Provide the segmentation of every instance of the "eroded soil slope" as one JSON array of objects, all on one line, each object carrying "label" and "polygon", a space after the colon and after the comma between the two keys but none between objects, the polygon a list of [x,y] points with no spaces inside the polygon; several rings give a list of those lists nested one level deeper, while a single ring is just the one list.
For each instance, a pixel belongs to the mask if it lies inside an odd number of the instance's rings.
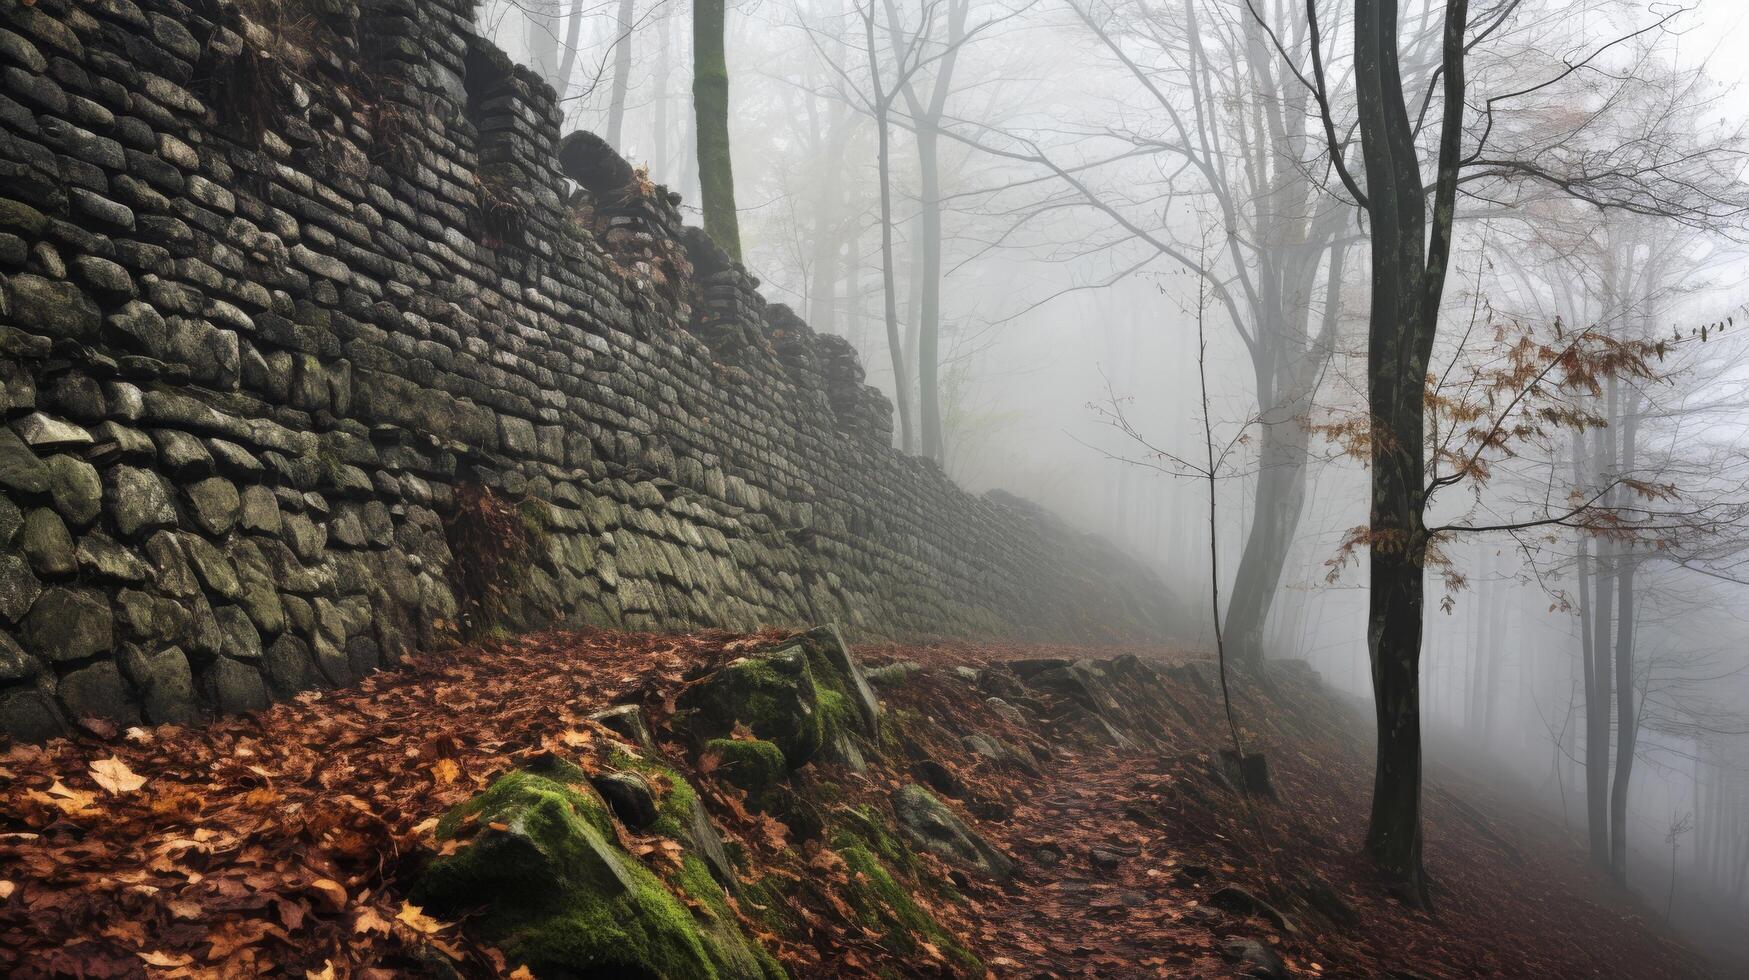
[{"label": "eroded soil slope", "polygon": [[[577,773],[563,793],[589,794],[634,769],[663,806],[694,793],[722,837],[722,889],[695,872],[696,841],[670,819],[632,820],[616,795],[594,846],[638,883],[659,881],[690,930],[759,951],[745,968],[808,976],[1377,976],[1696,977],[1706,967],[1589,875],[1566,840],[1463,786],[1430,787],[1428,849],[1438,916],[1410,912],[1380,894],[1355,857],[1363,828],[1371,752],[1353,711],[1304,671],[1284,666],[1234,689],[1248,748],[1267,753],[1277,800],[1241,801],[1219,756],[1225,732],[1211,665],[1161,651],[956,645],[858,650],[884,709],[876,736],[816,744],[806,763],[750,783],[738,751],[768,738],[759,717],[710,744],[696,738],[698,690],[733,661],[781,646],[785,635],[554,633],[423,657],[347,692],[310,693],[258,716],[222,720],[205,729],[104,730],[0,754],[0,971],[17,976],[510,975],[519,963],[487,940],[489,912],[435,916],[411,902],[431,868],[521,827],[443,815],[522,771]],[[616,704],[636,704],[655,739],[651,747],[589,717]],[[913,804],[926,796],[969,836],[944,843]],[[710,949],[723,976],[738,970]]]}]

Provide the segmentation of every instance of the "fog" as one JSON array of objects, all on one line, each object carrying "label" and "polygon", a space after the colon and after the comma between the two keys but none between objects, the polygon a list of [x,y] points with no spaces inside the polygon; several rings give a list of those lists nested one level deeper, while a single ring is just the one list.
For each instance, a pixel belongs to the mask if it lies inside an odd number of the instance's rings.
[{"label": "fog", "polygon": [[[1365,710],[1375,693],[1368,644],[1371,472],[1366,445],[1375,222],[1347,184],[1372,186],[1363,155],[1351,3],[1320,2],[1321,58],[1312,60],[1304,4],[1274,0],[902,0],[859,7],[849,0],[758,0],[728,7],[726,39],[735,206],[744,261],[767,295],[858,348],[870,382],[908,405],[909,451],[932,456],[965,488],[1013,490],[1154,563],[1181,609],[1182,644],[1214,649],[1210,587],[1219,589],[1227,657],[1303,658]],[[1426,561],[1419,699],[1428,759],[1474,768],[1563,827],[1573,841],[1714,954],[1749,958],[1740,926],[1749,912],[1749,536],[1746,204],[1742,132],[1749,115],[1749,13],[1717,0],[1687,7],[1606,0],[1477,0],[1471,3],[1451,253],[1427,369],[1428,528],[1439,528]],[[598,131],[701,215],[692,82],[692,7],[667,0],[498,0],[480,12],[493,39],[561,88],[569,127]],[[1431,202],[1448,91],[1437,73],[1446,4],[1410,0],[1398,34],[1405,97]],[[891,248],[882,249],[881,127],[887,130]],[[1586,663],[1626,668],[1601,686]],[[1216,454],[1212,525],[1205,468]]]}]

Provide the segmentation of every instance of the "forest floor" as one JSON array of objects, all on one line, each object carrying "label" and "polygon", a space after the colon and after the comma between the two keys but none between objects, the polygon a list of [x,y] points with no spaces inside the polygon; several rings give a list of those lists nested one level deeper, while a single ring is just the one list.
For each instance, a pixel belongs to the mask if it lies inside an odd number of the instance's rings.
[{"label": "forest floor", "polygon": [[[998,977],[1243,977],[1276,955],[1291,977],[1707,977],[1707,965],[1595,874],[1562,831],[1452,777],[1428,787],[1427,854],[1437,912],[1412,912],[1382,893],[1357,857],[1370,787],[1370,740],[1355,709],[1302,672],[1280,669],[1237,689],[1234,706],[1250,750],[1266,753],[1277,801],[1243,802],[1215,763],[1226,730],[1207,664],[1166,650],[956,644],[859,648],[866,665],[913,661],[921,668],[879,690],[889,715],[922,720],[908,758],[880,755],[863,774],[801,770],[852,802],[882,803],[889,789],[915,780],[920,757],[940,763],[934,780],[981,834],[1016,860],[1019,872],[1003,886],[950,872],[960,900],[918,900]],[[954,975],[960,969],[931,945],[902,960],[848,910],[837,893],[844,865],[769,817],[752,813],[672,741],[666,726],[677,692],[703,669],[776,638],[711,632],[674,636],[588,631],[544,634],[420,657],[347,691],[309,693],[257,716],[225,719],[204,728],[111,729],[94,722],[79,737],[0,751],[0,973],[12,976],[394,976],[427,970],[436,953],[468,974],[508,973],[503,957],[405,902],[409,879],[434,852],[433,819],[524,759],[546,751],[588,757],[604,736],[586,715],[616,703],[638,703],[733,843],[765,874],[788,880],[801,930],[763,938],[794,976]],[[1027,660],[1135,654],[1165,668],[1161,690],[1120,692],[1118,734],[1097,720],[1057,710],[1051,695],[1012,685]],[[959,739],[975,732],[1033,750],[1030,759],[995,761],[967,750]],[[1015,688],[995,706],[973,670]]]}]

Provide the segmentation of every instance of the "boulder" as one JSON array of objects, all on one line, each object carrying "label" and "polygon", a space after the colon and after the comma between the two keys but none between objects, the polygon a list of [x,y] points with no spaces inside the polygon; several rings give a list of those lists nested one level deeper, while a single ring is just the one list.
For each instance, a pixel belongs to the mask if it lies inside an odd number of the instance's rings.
[{"label": "boulder", "polygon": [[986,878],[1004,882],[1013,874],[1014,866],[1010,859],[990,845],[944,804],[923,787],[912,783],[893,792],[892,801],[900,830],[913,845],[955,864],[963,866]]},{"label": "boulder", "polygon": [[1247,937],[1232,937],[1223,944],[1223,953],[1230,959],[1235,961],[1246,971],[1244,975],[1265,980],[1286,980],[1289,976],[1285,963],[1273,948],[1255,939]]},{"label": "boulder", "polygon": [[98,718],[126,725],[138,725],[141,719],[139,709],[130,696],[116,662],[105,660],[74,671],[61,678],[58,685],[58,696],[72,718]]},{"label": "boulder", "polygon": [[809,762],[824,744],[821,698],[806,653],[799,646],[757,656],[739,658],[683,691],[675,704],[685,714],[678,721],[701,742],[730,735],[742,723],[758,737],[776,743],[792,770]]},{"label": "boulder", "polygon": [[486,791],[450,811],[438,822],[437,838],[459,846],[432,861],[414,885],[412,900],[429,914],[451,919],[473,912],[467,926],[478,939],[499,948],[513,965],[523,965],[539,976],[718,977],[728,980],[766,980],[776,968],[737,928],[723,896],[708,874],[680,872],[687,894],[699,911],[689,910],[659,877],[617,848],[608,808],[578,768],[548,757],[533,768],[501,776]]}]

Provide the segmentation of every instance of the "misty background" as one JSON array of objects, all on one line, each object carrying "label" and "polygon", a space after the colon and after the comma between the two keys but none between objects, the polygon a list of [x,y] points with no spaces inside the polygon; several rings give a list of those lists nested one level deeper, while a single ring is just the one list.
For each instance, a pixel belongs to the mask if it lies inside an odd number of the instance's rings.
[{"label": "misty background", "polygon": [[[1366,235],[1320,152],[1300,81],[1280,68],[1277,48],[1305,44],[1297,3],[1255,2],[1280,37],[1263,37],[1245,0],[909,0],[759,0],[729,5],[727,35],[734,173],[744,258],[768,297],[856,346],[871,382],[924,418],[919,382],[939,399],[940,447],[910,442],[969,490],[1011,489],[1155,564],[1181,605],[1184,644],[1211,648],[1208,485],[1171,463],[1222,447],[1214,528],[1222,601],[1264,605],[1251,640],[1268,657],[1302,659],[1367,706],[1366,565],[1344,557],[1350,530],[1367,522],[1368,475],[1340,434],[1365,403]],[[1567,828],[1577,850],[1587,847],[1585,652],[1602,635],[1634,645],[1632,775],[1626,786],[1626,885],[1712,950],[1742,952],[1749,909],[1749,559],[1737,520],[1706,518],[1630,543],[1554,524],[1455,538],[1430,578],[1421,689],[1431,760],[1463,760]],[[1514,337],[1593,327],[1621,337],[1709,337],[1661,352],[1658,377],[1610,384],[1589,402],[1610,426],[1568,443],[1527,438],[1481,484],[1449,488],[1433,509],[1481,525],[1532,522],[1604,465],[1678,492],[1686,513],[1736,514],[1745,494],[1749,375],[1744,366],[1749,267],[1742,224],[1684,200],[1636,214],[1498,176],[1467,188],[1433,368],[1454,378],[1487,378]],[[1516,151],[1578,168],[1708,158],[1684,187],[1742,179],[1742,134],[1749,115],[1749,9],[1717,0],[1685,7],[1605,0],[1473,2],[1474,20],[1500,24],[1471,54],[1475,105],[1536,86],[1495,109],[1497,138]],[[560,90],[568,126],[600,132],[699,215],[691,97],[690,6],[671,0],[488,0],[479,14],[486,34]],[[1401,40],[1409,67],[1437,40],[1441,3],[1409,3]],[[1237,580],[1253,537],[1279,550],[1280,578],[1259,600]],[[888,118],[892,260],[883,261],[877,136],[883,100]],[[1329,5],[1332,82],[1348,73],[1341,5]],[[884,311],[883,268],[891,268],[903,368],[897,373]],[[918,361],[925,332],[937,337],[932,386]],[[1199,318],[1208,346],[1199,375]]]}]

